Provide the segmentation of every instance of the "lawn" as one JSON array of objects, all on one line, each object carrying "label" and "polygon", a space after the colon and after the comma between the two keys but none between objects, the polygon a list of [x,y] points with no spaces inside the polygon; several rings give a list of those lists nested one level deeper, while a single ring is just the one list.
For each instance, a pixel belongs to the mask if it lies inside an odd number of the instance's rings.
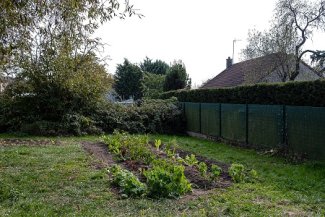
[{"label": "lawn", "polygon": [[[240,163],[250,168],[254,168],[259,173],[259,180],[255,183],[240,183],[224,189],[215,189],[201,196],[193,196],[189,195],[176,199],[122,199],[111,190],[106,169],[96,167],[99,160],[85,152],[80,141],[95,141],[97,137],[43,138],[34,138],[50,142],[39,145],[32,144],[0,145],[0,216],[156,216],[310,216],[325,216],[325,164],[320,162],[306,162],[298,164],[289,163],[285,159],[264,154],[249,150],[195,138],[152,135],[151,138],[160,138],[164,143],[175,138],[180,148],[208,158],[227,163]],[[2,139],[14,136],[0,135]]]}]

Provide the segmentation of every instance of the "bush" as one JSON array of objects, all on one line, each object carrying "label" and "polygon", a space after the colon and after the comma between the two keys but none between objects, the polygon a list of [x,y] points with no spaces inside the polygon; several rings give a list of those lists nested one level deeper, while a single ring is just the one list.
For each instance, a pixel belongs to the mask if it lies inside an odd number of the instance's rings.
[{"label": "bush", "polygon": [[67,111],[54,115],[41,115],[37,112],[33,110],[33,106],[28,104],[33,100],[27,100],[23,97],[14,99],[0,95],[0,132],[5,132],[10,131],[27,133],[34,135],[77,135],[111,133],[115,130],[125,131],[131,133],[182,133],[185,131],[184,118],[181,108],[178,106],[176,98],[168,100],[153,100],[145,101],[138,105],[131,106],[127,106],[105,102],[101,102],[75,112]]},{"label": "bush", "polygon": [[144,174],[147,179],[148,192],[149,196],[156,198],[161,197],[177,197],[191,191],[191,185],[184,175],[184,166],[180,165],[173,165],[172,163],[162,160],[160,160],[155,162],[152,168],[144,172]]},{"label": "bush", "polygon": [[260,84],[249,86],[241,86],[233,88],[207,89],[185,90],[172,91],[164,93],[159,97],[162,99],[167,99],[171,97],[176,97],[181,102],[190,102],[213,103],[223,103],[246,104],[263,104],[307,106],[312,106],[325,107],[325,80],[316,80],[318,81],[300,82],[292,82],[273,84]]},{"label": "bush", "polygon": [[120,188],[121,193],[126,197],[138,197],[143,196],[146,192],[147,188],[145,184],[141,183],[136,176],[127,170],[122,169],[122,168],[117,165],[113,165],[108,171],[112,178],[112,184]]},{"label": "bush", "polygon": [[160,133],[164,134],[177,133],[181,133],[185,132],[185,127],[183,114],[181,108],[178,106],[176,98],[172,99],[166,100],[145,100],[139,105],[127,106],[116,104],[103,104],[96,109],[91,115],[92,119],[96,121],[98,127],[102,129],[105,132],[111,133],[115,130],[125,131],[131,133]]}]

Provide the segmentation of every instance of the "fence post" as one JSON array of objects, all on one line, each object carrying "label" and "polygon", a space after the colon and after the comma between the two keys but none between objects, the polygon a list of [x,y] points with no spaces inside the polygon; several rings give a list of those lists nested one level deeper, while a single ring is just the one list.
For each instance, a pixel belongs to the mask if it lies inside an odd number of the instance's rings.
[{"label": "fence post", "polygon": [[248,117],[249,113],[248,115],[249,109],[248,108],[248,104],[246,104],[246,137],[245,141],[246,139],[246,144],[248,144],[248,135],[249,131],[248,126],[249,128],[248,123],[249,119],[248,121],[249,115]]},{"label": "fence post", "polygon": [[286,105],[283,105],[283,123],[282,121],[283,125],[283,145],[286,147],[284,147],[286,151],[289,151],[289,147],[287,146],[289,146],[287,138],[287,122],[286,118],[287,116],[287,112]]},{"label": "fence post", "polygon": [[222,110],[222,105],[223,104],[219,103],[219,135],[221,139],[222,137],[222,115],[221,108]]},{"label": "fence post", "polygon": [[203,133],[202,132],[201,126],[202,128],[201,123],[201,103],[199,103],[199,133]]}]

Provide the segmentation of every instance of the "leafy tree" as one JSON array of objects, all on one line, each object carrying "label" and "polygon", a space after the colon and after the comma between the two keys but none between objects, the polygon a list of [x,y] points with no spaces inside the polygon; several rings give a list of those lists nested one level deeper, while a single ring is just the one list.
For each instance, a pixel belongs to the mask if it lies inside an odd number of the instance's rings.
[{"label": "leafy tree", "polygon": [[316,68],[318,72],[322,75],[325,71],[325,51],[317,51],[311,55],[311,58],[313,62],[317,63]]},{"label": "leafy tree", "polygon": [[[243,52],[245,59],[257,57],[272,53],[280,53],[279,65],[283,68],[279,72],[283,81],[288,80],[295,80],[299,73],[300,69],[300,62],[305,54],[308,53],[316,54],[317,52],[312,50],[304,49],[304,46],[308,39],[312,37],[313,31],[317,29],[325,31],[325,1],[321,0],[318,4],[314,1],[298,0],[278,0],[276,6],[274,17],[271,28],[265,32],[253,31],[250,32],[247,46]],[[294,63],[293,71],[289,66],[291,61]]]},{"label": "leafy tree", "polygon": [[[294,42],[295,38],[291,28],[283,28],[281,29],[273,27],[266,31],[262,32],[255,29],[249,31],[248,37],[247,44],[246,48],[242,50],[242,55],[246,60],[264,56],[268,55],[272,55],[272,64],[269,64],[269,68],[264,69],[264,75],[266,76],[271,73],[275,72],[281,80],[283,82],[287,81],[294,71],[292,65],[294,56],[290,55],[294,50]],[[256,71],[252,71],[245,75],[245,81],[247,84],[256,82],[256,78],[262,73],[256,69]]]},{"label": "leafy tree", "polygon": [[108,21],[117,16],[123,18],[127,15],[132,15],[136,13],[130,4],[125,0],[125,7],[120,7],[120,0],[60,0],[42,1],[36,0],[22,1],[2,0],[0,4],[1,13],[0,20],[0,71],[10,73],[18,73],[22,70],[13,70],[18,68],[23,69],[30,66],[31,62],[35,63],[42,59],[47,62],[64,50],[69,52],[69,55],[74,56],[82,54],[87,54],[88,52],[95,51],[100,44],[100,39],[91,37],[92,33],[104,22]]},{"label": "leafy tree", "polygon": [[[52,70],[49,75],[44,75],[41,67],[41,63],[36,64],[28,71],[19,74],[10,84],[6,89],[3,95],[3,101],[5,104],[2,111],[7,115],[0,117],[2,123],[6,123],[11,130],[20,130],[29,124],[35,127],[47,126],[51,129],[56,128],[64,131],[64,124],[69,124],[64,121],[71,121],[74,117],[82,121],[87,119],[77,117],[90,114],[99,102],[102,101],[104,95],[110,87],[112,83],[112,78],[107,74],[104,66],[98,62],[95,55],[88,54],[87,56],[79,56],[75,59],[69,58],[63,55],[58,57],[55,64],[51,64]],[[40,126],[36,123],[42,124]]]},{"label": "leafy tree", "polygon": [[186,69],[184,64],[180,61],[176,62],[176,60],[171,67],[169,69],[166,75],[165,81],[164,84],[164,91],[177,90],[177,89],[190,88],[191,86],[191,80],[186,72]]},{"label": "leafy tree", "polygon": [[123,64],[118,64],[115,75],[114,76],[115,83],[114,84],[114,88],[119,95],[124,99],[128,99],[129,97],[133,97],[134,99],[138,99],[142,97],[141,85],[141,81],[143,77],[143,74],[141,70],[138,66],[131,63],[126,59],[125,59]]},{"label": "leafy tree", "polygon": [[140,68],[145,72],[153,73],[154,74],[165,75],[168,69],[169,69],[169,65],[163,61],[161,60],[157,60],[153,61],[153,60],[147,57],[146,57],[142,63],[140,63]]},{"label": "leafy tree", "polygon": [[102,60],[97,57],[96,53],[102,44],[99,38],[95,38],[91,35],[101,24],[116,17],[122,18],[136,14],[134,10],[127,0],[49,0],[40,1],[36,0],[21,1],[3,0],[0,4],[1,15],[0,20],[0,76],[11,76],[15,78],[4,94],[5,102],[4,110],[7,115],[3,118],[17,128],[24,123],[39,121],[47,121],[60,122],[67,116],[71,114],[88,114],[92,111],[92,107],[99,101],[112,82],[111,77],[107,74]]},{"label": "leafy tree", "polygon": [[142,84],[142,88],[143,96],[147,98],[155,98],[159,96],[159,94],[163,92],[163,88],[165,79],[165,75],[154,74],[146,72],[144,72],[143,77]]},{"label": "leafy tree", "polygon": [[315,1],[297,0],[278,0],[276,7],[275,18],[278,27],[280,28],[287,27],[292,28],[296,37],[295,44],[294,43],[295,49],[294,53],[295,59],[295,70],[293,74],[288,78],[293,81],[299,73],[300,67],[300,62],[304,55],[309,52],[312,53],[316,53],[316,51],[303,49],[303,47],[308,39],[312,37],[313,31],[317,29],[325,31],[325,1],[322,0],[317,3]]}]

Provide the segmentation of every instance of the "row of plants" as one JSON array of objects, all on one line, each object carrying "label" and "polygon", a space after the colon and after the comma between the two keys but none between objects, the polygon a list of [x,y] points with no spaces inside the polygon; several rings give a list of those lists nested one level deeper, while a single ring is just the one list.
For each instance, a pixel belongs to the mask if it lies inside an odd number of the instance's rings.
[{"label": "row of plants", "polygon": [[283,105],[310,106],[325,107],[325,98],[323,97],[325,93],[325,80],[315,80],[317,81],[295,82],[291,82],[272,84],[262,84],[242,86],[231,88],[205,89],[185,90],[172,91],[161,94],[160,98],[165,99],[172,97],[177,97],[180,102],[190,102],[213,103],[224,103],[247,104],[260,104]]},{"label": "row of plants", "polygon": [[[254,170],[247,170],[242,164],[233,164],[227,169],[222,169],[219,165],[198,160],[194,154],[188,154],[182,158],[177,150],[177,144],[175,139],[163,145],[161,140],[149,141],[148,136],[136,136],[125,133],[116,132],[110,136],[102,136],[103,140],[107,145],[109,150],[115,157],[118,164],[123,165],[124,169],[118,165],[111,166],[108,170],[111,179],[111,183],[115,186],[119,188],[122,197],[138,197],[147,196],[152,198],[167,197],[175,198],[192,191],[192,188],[199,188],[193,178],[197,179],[198,176],[201,176],[199,180],[203,180],[212,183],[217,183],[229,177],[232,181],[237,183],[246,182],[252,182],[256,180],[258,173]],[[224,174],[223,178],[220,174]],[[216,185],[210,185],[215,187]]]}]

